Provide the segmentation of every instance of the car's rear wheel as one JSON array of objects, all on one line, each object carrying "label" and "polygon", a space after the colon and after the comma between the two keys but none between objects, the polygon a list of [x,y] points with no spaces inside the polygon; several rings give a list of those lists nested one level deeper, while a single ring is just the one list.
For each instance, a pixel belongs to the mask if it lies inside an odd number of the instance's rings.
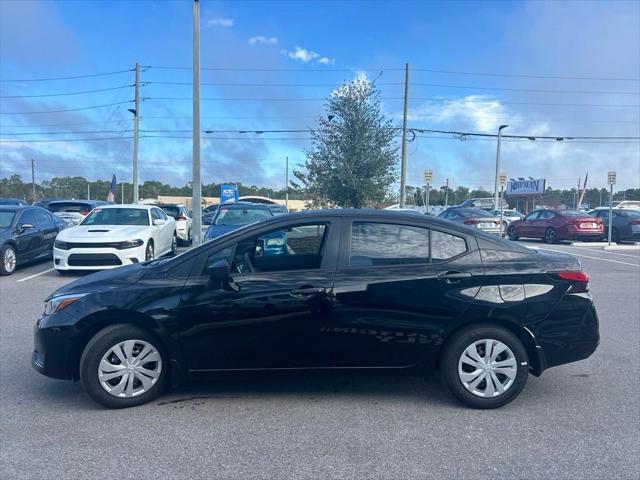
[{"label": "car's rear wheel", "polygon": [[84,388],[92,399],[108,408],[122,408],[140,405],[148,402],[160,395],[166,386],[168,363],[162,346],[159,340],[149,332],[134,326],[121,324],[108,327],[97,333],[89,342],[83,352],[80,363],[80,379]]},{"label": "car's rear wheel", "polygon": [[172,239],[171,247],[171,251],[170,252],[171,256],[175,256],[177,253],[177,236],[175,232],[174,233]]},{"label": "car's rear wheel", "polygon": [[149,261],[154,259],[154,246],[152,240],[149,240],[149,241],[145,250],[145,261]]},{"label": "car's rear wheel", "polygon": [[557,234],[554,228],[548,228],[545,232],[544,241],[548,244],[553,244],[557,243]]},{"label": "car's rear wheel", "polygon": [[516,228],[513,226],[509,226],[507,230],[507,235],[510,240],[514,241],[518,240],[519,236],[518,236]]},{"label": "car's rear wheel", "polygon": [[520,341],[512,332],[497,326],[483,325],[465,329],[455,334],[447,343],[442,356],[441,369],[443,380],[455,397],[463,403],[473,408],[488,409],[500,407],[508,403],[518,396],[525,384],[528,376],[528,358],[526,350]]},{"label": "car's rear wheel", "polygon": [[16,251],[13,246],[9,245],[5,245],[1,251],[0,272],[0,276],[4,276],[11,275],[15,271],[17,264],[17,260]]}]

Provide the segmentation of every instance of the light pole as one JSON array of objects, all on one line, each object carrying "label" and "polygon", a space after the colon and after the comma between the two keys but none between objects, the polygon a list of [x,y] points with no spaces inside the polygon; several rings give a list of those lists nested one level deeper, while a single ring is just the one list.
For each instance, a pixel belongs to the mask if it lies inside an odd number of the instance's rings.
[{"label": "light pole", "polygon": [[288,211],[289,207],[289,170],[288,155],[284,158],[286,159],[285,186],[285,205]]},{"label": "light pole", "polygon": [[194,247],[201,243],[202,233],[201,177],[200,162],[200,32],[199,9],[199,0],[194,0],[193,7],[193,75],[192,80],[193,98],[192,143],[192,184],[193,238],[192,242]]},{"label": "light pole", "polygon": [[612,234],[612,213],[613,191],[613,187],[616,183],[616,171],[608,171],[608,183],[610,187],[609,204],[608,227],[608,245],[611,246]]},{"label": "light pole", "polygon": [[506,173],[500,173],[499,177],[500,191],[500,195],[501,201],[499,202],[500,204],[500,225],[501,237],[503,234],[502,230],[504,225],[503,214],[503,203],[502,199],[504,198],[504,186],[506,185],[507,177]]},{"label": "light pole", "polygon": [[498,204],[499,200],[499,194],[498,190],[499,184],[500,157],[501,137],[502,130],[508,127],[508,125],[500,125],[498,129],[497,143],[496,164],[495,174],[494,193],[494,209],[498,210],[499,206]]},{"label": "light pole", "polygon": [[432,181],[433,173],[434,172],[430,169],[426,169],[425,171],[424,169],[424,180],[426,184],[425,203],[425,213],[429,214],[429,201],[430,185]]}]

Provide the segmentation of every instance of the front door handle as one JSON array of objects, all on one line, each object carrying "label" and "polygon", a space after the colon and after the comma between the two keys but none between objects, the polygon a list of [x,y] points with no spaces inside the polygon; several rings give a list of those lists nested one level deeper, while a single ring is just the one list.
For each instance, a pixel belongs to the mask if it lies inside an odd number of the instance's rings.
[{"label": "front door handle", "polygon": [[467,279],[472,277],[472,274],[468,272],[446,271],[437,275],[438,279],[443,281],[446,283],[451,284],[460,282],[462,280]]},{"label": "front door handle", "polygon": [[298,296],[310,296],[323,293],[325,292],[325,288],[319,287],[300,287],[302,288],[298,288],[291,290],[291,294]]}]

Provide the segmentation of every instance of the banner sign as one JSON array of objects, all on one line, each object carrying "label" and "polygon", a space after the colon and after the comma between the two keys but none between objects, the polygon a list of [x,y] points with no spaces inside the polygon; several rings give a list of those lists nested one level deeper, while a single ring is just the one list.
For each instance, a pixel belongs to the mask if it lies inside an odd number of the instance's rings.
[{"label": "banner sign", "polygon": [[221,184],[220,202],[221,204],[228,203],[234,203],[238,202],[239,196],[237,186],[236,184]]},{"label": "banner sign", "polygon": [[506,195],[540,195],[545,193],[545,179],[536,179],[534,180],[511,180],[507,182]]}]

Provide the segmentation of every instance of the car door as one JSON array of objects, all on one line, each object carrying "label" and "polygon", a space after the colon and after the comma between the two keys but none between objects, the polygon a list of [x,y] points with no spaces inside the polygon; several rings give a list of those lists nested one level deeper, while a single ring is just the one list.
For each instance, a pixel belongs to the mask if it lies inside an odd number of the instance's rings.
[{"label": "car door", "polygon": [[167,252],[167,248],[166,228],[167,221],[162,225],[156,225],[155,222],[157,220],[165,220],[161,214],[161,210],[157,208],[151,208],[150,212],[152,221],[152,228],[153,236],[156,247],[156,256],[160,256]]},{"label": "car door", "polygon": [[34,211],[38,229],[42,231],[43,241],[40,252],[36,255],[47,255],[52,254],[54,241],[59,231],[59,228],[50,214],[43,209],[37,208]]},{"label": "car door", "polygon": [[540,211],[536,211],[529,213],[522,221],[518,226],[518,232],[519,236],[526,237],[530,237],[534,235],[536,224]]},{"label": "car door", "polygon": [[330,330],[334,335],[335,359],[343,367],[407,367],[433,356],[441,344],[441,335],[470,305],[484,274],[476,242],[473,236],[394,221],[352,221],[346,218],[342,236],[340,262],[334,283],[335,305]]},{"label": "car door", "polygon": [[172,242],[175,229],[175,222],[174,218],[169,216],[161,209],[157,209],[161,219],[165,222],[162,226],[161,230],[165,244],[166,251],[170,251]]},{"label": "car door", "polygon": [[42,231],[38,229],[36,219],[32,208],[22,211],[16,223],[15,236],[17,247],[17,261],[22,262],[31,260],[35,258],[42,252],[43,238]]},{"label": "car door", "polygon": [[[288,223],[272,229],[253,230],[236,240],[223,242],[214,241],[198,260],[184,290],[179,310],[181,346],[192,370],[308,368],[333,367],[331,337],[327,331],[333,305],[332,289],[337,260],[338,226],[336,222],[328,218],[310,221]],[[222,279],[218,275],[221,265],[225,274]]]}]

